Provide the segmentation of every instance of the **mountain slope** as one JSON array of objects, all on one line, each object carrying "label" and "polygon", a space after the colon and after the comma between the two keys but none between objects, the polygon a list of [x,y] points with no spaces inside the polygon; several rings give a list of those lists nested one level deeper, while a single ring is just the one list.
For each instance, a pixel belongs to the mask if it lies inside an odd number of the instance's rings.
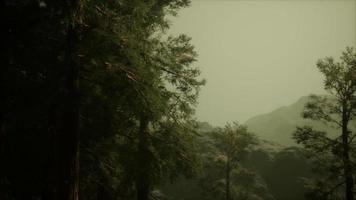
[{"label": "mountain slope", "polygon": [[296,145],[292,137],[293,132],[296,130],[296,126],[310,125],[320,130],[329,130],[329,132],[335,132],[335,130],[332,130],[323,124],[319,122],[307,120],[302,118],[301,114],[303,110],[304,106],[308,101],[310,97],[303,97],[293,104],[289,106],[285,106],[266,114],[260,115],[252,118],[246,121],[245,125],[247,125],[249,131],[253,132],[263,140],[266,140],[280,144],[284,146],[289,146]]}]

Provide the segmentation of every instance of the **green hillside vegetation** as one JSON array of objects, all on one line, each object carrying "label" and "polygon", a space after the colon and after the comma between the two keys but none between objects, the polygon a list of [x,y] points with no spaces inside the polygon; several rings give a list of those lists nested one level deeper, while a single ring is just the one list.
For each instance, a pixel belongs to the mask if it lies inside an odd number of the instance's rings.
[{"label": "green hillside vegetation", "polygon": [[321,122],[314,121],[302,118],[302,113],[305,105],[310,99],[309,95],[301,98],[296,102],[291,105],[282,107],[275,110],[269,113],[261,115],[256,116],[246,121],[245,124],[251,132],[255,133],[261,140],[265,140],[276,144],[276,146],[281,145],[285,147],[290,146],[295,146],[296,143],[292,136],[295,130],[296,126],[310,125],[320,130],[328,131],[329,134],[335,135],[337,130],[331,127],[327,126]]},{"label": "green hillside vegetation", "polygon": [[[240,165],[236,169],[240,168],[244,169],[237,180],[236,184],[248,185],[251,188],[255,188],[255,191],[249,191],[253,194],[259,193],[261,196],[255,198],[260,199],[283,200],[287,199],[292,200],[301,200],[305,199],[304,194],[306,191],[304,187],[304,179],[313,176],[311,172],[311,164],[307,159],[304,151],[298,147],[288,148],[284,148],[277,144],[266,141],[259,141],[241,161],[240,159]],[[211,134],[216,128],[205,122],[199,123],[198,152],[203,158],[201,162],[201,172],[195,177],[191,179],[180,177],[174,182],[167,181],[161,188],[162,192],[172,200],[185,200],[210,199],[205,196],[212,196],[212,198],[221,199],[217,196],[214,197],[216,187],[214,190],[212,179],[204,186],[202,180],[206,179],[206,174],[216,174],[216,166],[211,169],[212,161],[203,159],[216,151],[213,145],[214,141]],[[249,196],[248,200],[253,197]]]},{"label": "green hillside vegetation", "polygon": [[[331,96],[316,96],[304,97],[295,103],[264,115],[254,117],[243,124],[231,121],[221,128],[197,120],[195,113],[200,91],[205,86],[205,79],[201,77],[201,69],[194,65],[199,57],[188,35],[166,36],[170,27],[169,16],[176,16],[179,10],[190,5],[190,0],[115,0],[111,1],[89,0],[69,0],[65,1],[37,0],[14,1],[3,0],[0,7],[3,37],[0,76],[0,200],[354,200],[356,163],[356,136],[353,121],[356,117],[356,55],[352,48],[347,48],[338,62],[331,58],[320,60],[317,65],[324,78],[324,86]],[[239,91],[230,90],[238,95]]]}]

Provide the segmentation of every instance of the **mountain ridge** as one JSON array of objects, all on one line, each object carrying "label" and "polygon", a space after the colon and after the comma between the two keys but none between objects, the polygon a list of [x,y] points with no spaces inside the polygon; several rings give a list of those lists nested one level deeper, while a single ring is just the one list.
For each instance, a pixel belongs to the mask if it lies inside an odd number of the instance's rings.
[{"label": "mountain ridge", "polygon": [[320,122],[308,120],[303,118],[301,114],[303,110],[304,106],[310,99],[310,95],[308,96],[304,96],[300,98],[295,102],[287,106],[283,106],[276,109],[270,112],[255,116],[247,120],[247,121],[243,124],[247,126],[248,130],[256,134],[260,139],[270,141],[285,146],[295,146],[297,145],[293,139],[292,135],[295,130],[297,126],[310,125],[317,128],[326,129],[325,125]]}]

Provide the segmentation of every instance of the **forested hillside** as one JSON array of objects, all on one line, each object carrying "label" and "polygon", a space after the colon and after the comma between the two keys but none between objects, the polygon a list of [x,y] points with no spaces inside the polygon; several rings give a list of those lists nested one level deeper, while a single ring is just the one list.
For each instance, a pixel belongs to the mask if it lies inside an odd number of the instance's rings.
[{"label": "forested hillside", "polygon": [[[248,156],[241,159],[239,168],[244,167],[243,173],[238,175],[232,184],[235,189],[246,187],[245,190],[257,196],[249,196],[243,198],[252,199],[267,199],[282,200],[286,199],[295,200],[301,200],[305,199],[304,194],[306,190],[304,187],[304,178],[313,177],[311,171],[312,165],[306,158],[306,152],[299,148],[285,148],[267,141],[260,141],[251,151]],[[196,177],[187,179],[183,177],[178,178],[175,182],[166,181],[161,187],[162,191],[170,199],[175,200],[186,199],[184,200],[206,199],[210,199],[209,197],[219,192],[212,190],[211,186],[207,188],[201,185],[205,179],[206,174],[214,173],[213,168],[207,168],[211,165],[211,161],[205,162],[201,163],[203,169]],[[214,130],[213,126],[206,123],[200,123],[199,130],[201,136],[197,138],[201,146],[205,146],[213,142],[208,133]],[[206,185],[213,185],[218,183],[223,177],[211,179]],[[203,148],[198,152],[204,156],[212,151]],[[215,166],[221,170],[225,170],[223,167]]]},{"label": "forested hillside", "polygon": [[[355,200],[356,135],[354,126],[356,115],[356,52],[348,46],[339,59],[328,57],[318,60],[316,68],[323,78],[323,86],[328,95],[310,95],[291,105],[251,119],[243,125],[234,118],[227,120],[225,125],[215,126],[199,120],[196,113],[200,95],[206,84],[202,67],[196,64],[199,58],[191,36],[184,34],[168,34],[172,23],[168,20],[192,4],[189,0],[60,0],[5,0],[0,2],[1,28],[2,33],[0,73],[0,200],[335,200]],[[215,107],[230,113],[229,107],[220,102],[214,102]],[[223,60],[215,60],[216,68],[222,67]],[[229,93],[240,95],[239,91],[229,89]],[[251,85],[248,79],[244,85]],[[262,73],[256,69],[255,74]]]},{"label": "forested hillside", "polygon": [[293,134],[296,126],[310,125],[322,130],[327,131],[331,134],[335,134],[336,130],[331,127],[326,127],[323,123],[303,118],[302,114],[305,106],[310,100],[310,96],[306,96],[299,99],[299,100],[291,105],[287,106],[281,107],[269,113],[261,115],[256,116],[246,121],[245,123],[249,130],[254,133],[260,137],[260,139],[265,140],[276,143],[277,146],[281,145],[285,147],[291,146],[295,146],[297,144],[293,138]]}]

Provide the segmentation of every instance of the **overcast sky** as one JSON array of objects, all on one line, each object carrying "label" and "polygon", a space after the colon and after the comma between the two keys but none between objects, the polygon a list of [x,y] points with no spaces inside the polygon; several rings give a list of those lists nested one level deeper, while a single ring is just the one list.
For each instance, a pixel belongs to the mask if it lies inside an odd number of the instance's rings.
[{"label": "overcast sky", "polygon": [[346,46],[355,46],[356,32],[356,3],[352,0],[345,1],[341,0],[309,1],[298,0],[280,1],[243,1],[193,0],[192,6],[179,11],[179,17],[172,19],[171,34],[185,33],[192,37],[192,41],[199,55],[197,65],[202,71],[202,77],[206,78],[207,82],[206,86],[202,89],[196,115],[199,120],[208,122],[214,125],[222,125],[229,121],[238,121],[242,123],[254,116],[269,112],[279,107],[291,104],[303,96],[313,93],[319,94],[323,92],[321,75],[317,70],[315,64],[318,59],[327,56],[339,57]]}]

